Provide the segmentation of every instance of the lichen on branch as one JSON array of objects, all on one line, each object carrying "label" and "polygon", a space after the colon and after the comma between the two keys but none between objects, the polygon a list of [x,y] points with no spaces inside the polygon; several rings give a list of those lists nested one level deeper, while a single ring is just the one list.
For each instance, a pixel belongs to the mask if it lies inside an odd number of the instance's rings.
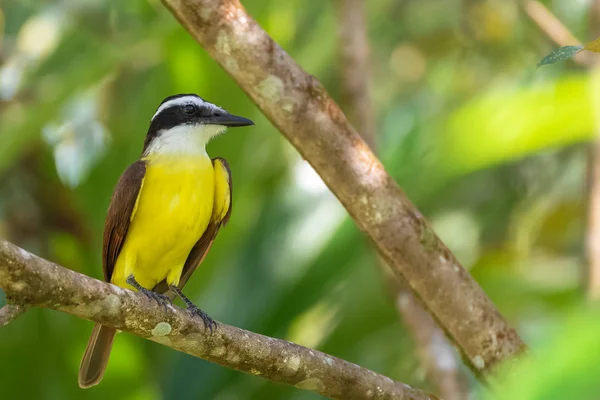
[{"label": "lichen on branch", "polygon": [[148,339],[199,358],[205,359],[227,367],[258,376],[271,381],[292,385],[300,389],[312,391],[331,398],[350,399],[388,399],[415,400],[436,399],[433,396],[387,377],[330,355],[283,340],[268,337],[221,323],[213,334],[206,330],[202,320],[194,317],[185,310],[171,305],[166,309],[143,295],[91,278],[38,257],[0,238],[0,286],[5,292],[12,311],[34,306],[54,309]]}]

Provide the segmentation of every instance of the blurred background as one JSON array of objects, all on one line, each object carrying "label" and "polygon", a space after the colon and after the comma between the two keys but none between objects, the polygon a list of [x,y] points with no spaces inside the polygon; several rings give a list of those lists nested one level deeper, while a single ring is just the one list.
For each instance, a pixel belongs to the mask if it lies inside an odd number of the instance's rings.
[{"label": "blurred background", "polygon": [[[402,302],[367,241],[317,175],[229,77],[184,30],[158,0],[102,0],[70,1],[0,0],[0,235],[32,252],[77,271],[100,278],[102,232],[105,213],[118,175],[139,156],[150,119],[164,96],[194,92],[236,114],[253,119],[257,126],[229,132],[209,144],[209,155],[225,157],[231,165],[235,190],[232,219],[186,288],[194,302],[219,321],[322,350],[420,388],[439,392],[418,354],[414,327],[400,318]],[[600,398],[600,315],[588,304],[600,292],[588,279],[600,262],[586,257],[586,242],[600,226],[588,222],[588,205],[594,194],[588,168],[596,162],[590,144],[598,127],[600,76],[571,61],[536,69],[537,61],[557,47],[526,14],[518,1],[501,0],[371,0],[366,3],[376,141],[384,164],[440,235],[544,363],[517,375],[507,392],[512,399]],[[34,309],[0,330],[0,390],[3,398],[66,399],[315,399],[320,397],[217,366],[127,334],[118,335],[103,383],[86,392],[77,387],[77,369],[93,324],[55,311]],[[347,103],[342,86],[337,2],[316,0],[243,0],[248,12],[304,69],[316,76],[343,107]],[[600,25],[591,0],[554,0],[542,2],[582,41],[592,40]],[[487,396],[453,353],[446,353],[442,369],[451,369],[463,393],[454,397],[478,399]]]}]

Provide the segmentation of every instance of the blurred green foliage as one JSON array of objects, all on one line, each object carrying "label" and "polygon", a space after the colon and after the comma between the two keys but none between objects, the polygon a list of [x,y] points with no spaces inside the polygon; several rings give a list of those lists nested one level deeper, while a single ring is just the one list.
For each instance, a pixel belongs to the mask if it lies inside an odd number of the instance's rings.
[{"label": "blurred green foliage", "polygon": [[[191,91],[257,123],[254,128],[231,132],[210,143],[209,154],[226,158],[232,166],[235,187],[233,215],[204,263],[185,289],[190,297],[216,319],[267,335],[289,339],[330,353],[421,388],[432,389],[414,355],[414,344],[397,314],[368,243],[318,177],[234,83],[156,0],[20,1],[0,2],[0,234],[29,250],[75,270],[100,278],[101,238],[106,207],[118,175],[138,156],[150,117],[164,96]],[[499,0],[446,0],[412,1],[374,0],[367,2],[373,73],[372,91],[378,124],[378,147],[387,168],[538,355],[545,368],[523,366],[522,373],[505,385],[507,399],[591,398],[600,391],[597,362],[600,338],[597,314],[580,310],[585,288],[584,257],[586,144],[598,129],[597,77],[567,62],[536,71],[536,63],[554,47],[520,12],[516,3]],[[77,386],[76,373],[92,324],[51,310],[32,310],[0,331],[0,385],[3,398],[76,399],[312,399],[318,396],[231,371],[125,334],[118,336],[104,382],[93,390],[81,391]],[[245,0],[244,5],[260,23],[307,71],[316,76],[339,101],[340,91],[335,2],[288,0]],[[584,40],[590,27],[586,2],[554,0],[547,4]],[[471,378],[473,398],[485,397]],[[570,384],[558,387],[558,374]],[[579,396],[564,397],[572,388]]]},{"label": "blurred green foliage", "polygon": [[600,373],[600,366],[598,362],[600,355],[600,344],[597,337],[600,330],[600,316],[599,311],[597,307],[594,309],[573,309],[561,322],[560,326],[553,326],[548,330],[552,333],[533,349],[535,362],[522,362],[511,371],[503,371],[501,384],[496,394],[485,393],[485,399],[536,400],[593,399],[598,398],[598,377]]}]

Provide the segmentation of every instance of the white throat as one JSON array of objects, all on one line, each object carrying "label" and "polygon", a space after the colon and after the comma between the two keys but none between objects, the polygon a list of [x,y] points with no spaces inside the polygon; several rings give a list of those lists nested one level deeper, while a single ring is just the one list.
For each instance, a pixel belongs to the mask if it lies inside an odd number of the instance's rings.
[{"label": "white throat", "polygon": [[227,127],[220,125],[181,125],[165,130],[159,131],[158,134],[152,141],[144,153],[145,156],[154,155],[194,156],[207,155],[206,150],[207,143],[214,137],[225,131]]}]

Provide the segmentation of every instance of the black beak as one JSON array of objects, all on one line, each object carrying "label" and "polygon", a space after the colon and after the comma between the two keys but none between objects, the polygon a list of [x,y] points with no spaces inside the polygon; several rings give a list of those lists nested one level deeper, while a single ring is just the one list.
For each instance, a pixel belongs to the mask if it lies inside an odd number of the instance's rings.
[{"label": "black beak", "polygon": [[254,122],[246,118],[245,118],[227,113],[222,113],[222,112],[208,118],[208,124],[220,125],[230,127],[237,127],[254,125]]}]

